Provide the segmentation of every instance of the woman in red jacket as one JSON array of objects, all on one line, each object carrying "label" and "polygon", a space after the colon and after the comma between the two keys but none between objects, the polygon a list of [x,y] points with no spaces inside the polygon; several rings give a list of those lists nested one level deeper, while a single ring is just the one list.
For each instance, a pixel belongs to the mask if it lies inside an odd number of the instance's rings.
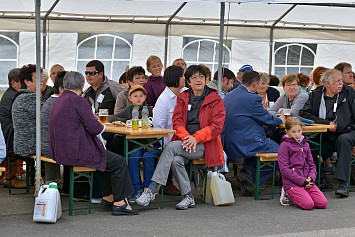
[{"label": "woman in red jacket", "polygon": [[205,157],[207,167],[221,166],[224,162],[223,155],[223,150],[220,135],[224,124],[225,116],[225,111],[223,102],[221,98],[214,89],[211,89],[206,86],[206,74],[204,69],[198,65],[192,65],[186,70],[185,77],[190,87],[190,89],[178,95],[177,102],[173,115],[173,127],[176,131],[172,141],[167,145],[162,154],[152,178],[152,182],[148,189],[147,187],[142,194],[136,201],[140,206],[146,206],[155,199],[155,192],[159,184],[165,185],[171,167],[173,174],[176,179],[183,196],[182,201],[176,205],[176,208],[182,210],[195,206],[194,198],[191,193],[191,187],[188,175],[185,168],[185,162],[188,160],[200,159]]}]

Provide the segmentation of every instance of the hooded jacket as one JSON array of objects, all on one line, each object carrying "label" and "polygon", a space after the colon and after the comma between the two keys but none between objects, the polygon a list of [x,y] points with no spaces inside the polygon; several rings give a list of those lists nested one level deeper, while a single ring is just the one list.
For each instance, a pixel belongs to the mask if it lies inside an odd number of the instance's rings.
[{"label": "hooded jacket", "polygon": [[317,173],[315,163],[314,165],[313,159],[309,145],[306,141],[307,141],[307,137],[302,136],[299,144],[294,138],[290,138],[286,133],[282,138],[278,153],[278,163],[282,178],[283,186],[285,190],[289,189],[296,186],[302,186],[307,178],[310,177],[315,181]]},{"label": "hooded jacket", "polygon": [[[199,112],[200,129],[193,135],[196,139],[198,143],[204,143],[206,166],[211,167],[219,166],[224,164],[223,151],[220,134],[222,131],[226,114],[223,101],[214,89],[213,89],[207,87],[207,92]],[[177,96],[177,103],[172,117],[173,127],[176,131],[171,141],[179,140],[183,140],[185,137],[190,135],[186,129],[188,107],[190,96],[190,89],[184,92],[183,92]]]}]

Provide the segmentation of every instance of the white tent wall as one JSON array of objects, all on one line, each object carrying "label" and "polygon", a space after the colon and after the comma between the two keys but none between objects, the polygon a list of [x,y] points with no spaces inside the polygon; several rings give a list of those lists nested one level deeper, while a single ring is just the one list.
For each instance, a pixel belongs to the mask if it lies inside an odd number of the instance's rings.
[{"label": "white tent wall", "polygon": [[333,68],[337,63],[342,62],[347,62],[351,63],[353,67],[353,72],[355,69],[355,44],[349,45],[351,44],[318,44],[317,53],[315,63],[316,67],[321,65],[326,67]]},{"label": "white tent wall", "polygon": [[[64,66],[65,70],[75,70],[77,37],[77,33],[49,33],[48,36],[49,47],[47,49],[47,69],[50,69],[51,66],[58,63]],[[26,64],[31,64],[35,63],[36,57],[35,33],[31,32],[20,32],[19,41],[19,57],[18,63],[19,67],[20,67]]]},{"label": "white tent wall", "polygon": [[72,33],[65,33],[61,34],[57,33],[53,33],[49,35],[49,45],[47,48],[47,62],[46,64],[48,69],[55,64],[61,64],[67,71],[76,70],[76,64],[77,44],[77,40],[78,34]]},{"label": "white tent wall", "polygon": [[236,73],[237,73],[239,69],[242,65],[249,64],[253,66],[254,70],[264,72],[268,72],[268,67],[269,63],[268,59],[269,51],[269,44],[266,42],[249,41],[239,40],[232,40],[232,49],[231,70]]}]

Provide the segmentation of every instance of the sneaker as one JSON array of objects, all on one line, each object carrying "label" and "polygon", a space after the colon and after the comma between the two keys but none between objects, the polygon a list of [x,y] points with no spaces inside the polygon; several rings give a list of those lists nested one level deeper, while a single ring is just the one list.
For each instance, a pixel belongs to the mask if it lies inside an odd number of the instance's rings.
[{"label": "sneaker", "polygon": [[173,184],[167,187],[163,187],[164,196],[165,195],[178,196],[182,195],[180,194],[180,190]]},{"label": "sneaker", "polygon": [[181,202],[176,205],[176,209],[180,210],[184,210],[190,208],[194,208],[195,206],[195,204],[193,196],[191,197],[187,195],[185,195],[182,200]]},{"label": "sneaker", "polygon": [[135,203],[137,198],[139,198],[142,192],[141,190],[137,192],[134,193],[134,195],[133,193],[129,199],[129,203]]},{"label": "sneaker", "polygon": [[96,204],[100,204],[102,200],[102,198],[92,198],[91,201],[91,203]]},{"label": "sneaker", "polygon": [[281,205],[285,206],[289,206],[291,204],[291,200],[290,200],[288,195],[287,192],[287,190],[286,192],[282,186],[280,200]]},{"label": "sneaker", "polygon": [[337,189],[336,188],[335,194],[340,196],[341,197],[349,197],[349,188],[346,186],[348,185],[340,184]]},{"label": "sneaker", "polygon": [[151,190],[147,188],[145,188],[143,193],[141,194],[139,198],[137,198],[135,202],[139,205],[142,206],[147,206],[150,202],[155,200],[155,194],[153,194]]}]

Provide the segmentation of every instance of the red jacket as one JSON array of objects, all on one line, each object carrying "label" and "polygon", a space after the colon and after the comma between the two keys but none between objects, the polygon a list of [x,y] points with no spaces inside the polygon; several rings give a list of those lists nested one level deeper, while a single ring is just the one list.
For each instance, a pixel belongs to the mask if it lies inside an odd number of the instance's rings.
[{"label": "red jacket", "polygon": [[[220,134],[222,131],[226,115],[223,101],[214,89],[208,88],[209,94],[206,95],[199,112],[200,129],[193,135],[196,139],[198,143],[204,143],[206,166],[211,167],[219,166],[224,164],[223,151]],[[189,91],[185,91],[177,96],[177,103],[172,117],[173,127],[176,131],[171,141],[178,140],[183,140],[186,136],[190,135],[186,129],[187,115],[188,105],[190,97]]]}]

